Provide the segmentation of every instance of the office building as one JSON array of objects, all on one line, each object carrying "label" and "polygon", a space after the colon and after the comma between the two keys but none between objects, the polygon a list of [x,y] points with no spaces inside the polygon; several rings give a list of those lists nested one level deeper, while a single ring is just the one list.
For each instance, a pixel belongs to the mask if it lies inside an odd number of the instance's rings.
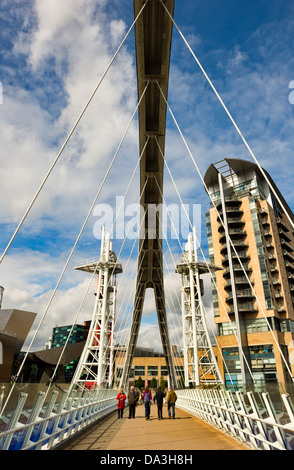
[{"label": "office building", "polygon": [[291,382],[291,375],[294,371],[291,363],[294,329],[294,246],[293,225],[294,217],[284,198],[268,173],[256,164],[241,159],[226,159],[210,166],[205,175],[205,183],[211,199],[211,208],[206,214],[206,221],[210,262],[223,269],[212,274],[213,304],[215,322],[218,326],[217,347],[218,362],[227,386],[239,386],[255,383],[261,385],[272,383],[279,384],[284,387]]}]

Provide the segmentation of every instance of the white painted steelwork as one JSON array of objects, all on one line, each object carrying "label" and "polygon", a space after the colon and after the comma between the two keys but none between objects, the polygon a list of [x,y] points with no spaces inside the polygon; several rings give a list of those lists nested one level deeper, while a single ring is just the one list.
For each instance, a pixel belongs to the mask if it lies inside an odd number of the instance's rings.
[{"label": "white painted steelwork", "polygon": [[8,417],[0,417],[0,422],[6,423],[6,428],[4,432],[0,433],[0,450],[49,450],[55,448],[63,442],[97,420],[110,413],[116,409],[116,398],[117,392],[113,390],[99,390],[97,387],[90,390],[80,391],[75,395],[69,395],[68,391],[63,392],[57,404],[58,391],[53,391],[48,403],[44,406],[45,392],[39,392],[38,396],[31,410],[25,409],[25,405],[28,395],[25,393],[20,393],[17,405],[12,415]]},{"label": "white painted steelwork", "polygon": [[113,363],[114,359],[113,352],[113,339],[115,315],[116,295],[116,290],[115,275],[122,272],[122,267],[117,261],[116,256],[112,250],[112,246],[108,233],[105,237],[104,228],[102,231],[101,252],[99,261],[81,266],[75,269],[98,274],[98,278],[95,303],[89,332],[84,349],[72,381],[72,387],[77,385],[82,387],[94,385],[105,388],[112,386],[113,380]]},{"label": "white painted steelwork", "polygon": [[178,398],[177,402],[177,406],[182,409],[222,431],[226,434],[231,436],[250,448],[256,450],[294,450],[294,425],[293,404],[288,394],[282,394],[280,408],[283,410],[277,411],[274,406],[268,393],[258,393],[258,403],[253,392],[241,393],[243,392],[233,392],[222,390],[210,390],[194,389],[177,391]]},{"label": "white painted steelwork", "polygon": [[[203,281],[199,275],[208,272],[208,267],[198,261],[196,235],[196,228],[194,228],[192,233],[189,234],[188,241],[186,245],[186,251],[182,256],[181,262],[177,265],[176,270],[182,277],[181,301],[182,311],[182,318],[184,357],[185,387],[190,385],[197,386],[202,384],[218,386],[223,384],[223,379],[220,373],[216,359],[214,354],[206,321],[202,299],[203,291]],[[214,271],[219,268],[209,266],[209,271]]]}]

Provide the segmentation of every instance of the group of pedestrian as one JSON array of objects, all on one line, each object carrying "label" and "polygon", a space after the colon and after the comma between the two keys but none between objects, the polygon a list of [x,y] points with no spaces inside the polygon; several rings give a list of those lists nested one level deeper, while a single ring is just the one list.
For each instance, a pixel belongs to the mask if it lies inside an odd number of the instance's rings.
[{"label": "group of pedestrian", "polygon": [[[157,404],[158,420],[163,420],[163,408],[164,398],[166,397],[166,393],[162,391],[161,387],[158,387],[154,396],[152,398],[152,393],[148,386],[146,387],[142,395],[132,386],[129,392],[127,397],[122,389],[120,391],[117,397],[118,419],[123,418],[123,414],[125,406],[126,400],[128,400],[129,406],[129,419],[135,418],[135,412],[137,404],[142,400],[144,404],[145,408],[145,419],[148,420],[150,419],[150,414],[152,402]],[[166,399],[168,407],[168,419],[175,419],[175,406],[177,398],[175,391],[171,388],[170,388]]]}]

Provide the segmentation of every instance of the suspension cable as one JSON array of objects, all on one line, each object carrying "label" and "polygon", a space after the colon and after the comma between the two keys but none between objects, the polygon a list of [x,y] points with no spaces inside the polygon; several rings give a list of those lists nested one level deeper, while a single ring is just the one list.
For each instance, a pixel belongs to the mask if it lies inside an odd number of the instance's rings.
[{"label": "suspension cable", "polygon": [[20,229],[40,193],[49,177],[52,171],[69,141],[73,134],[86,111],[94,97],[97,91],[108,72],[121,49],[141,14],[149,0],[147,0],[143,5],[140,11],[129,29],[120,45],[115,53],[106,69],[95,88],[83,109],[66,139],[52,164],[47,173],[40,186],[24,214],[17,227],[14,233],[4,251],[0,259],[0,265]]},{"label": "suspension cable", "polygon": [[[232,322],[228,314],[224,303],[212,274],[210,267],[206,259],[198,239],[196,236],[199,247],[206,265],[210,273],[211,279],[214,284],[214,286],[218,293],[221,300],[222,304],[230,323]],[[222,357],[225,368],[233,386],[233,381],[230,373],[228,369],[225,361],[220,347],[216,339],[214,332],[213,333],[214,337],[221,357]],[[167,167],[170,176],[180,201],[184,208],[184,205],[172,175],[165,159],[165,164]],[[169,218],[172,226],[177,236],[177,240],[181,250],[183,254],[184,252],[179,237],[174,225],[173,221],[168,211]],[[246,357],[242,351],[244,358],[250,374],[253,381],[254,378],[249,367]],[[171,256],[175,266],[175,261],[166,236],[165,236]],[[236,327],[232,326],[237,343],[239,344],[239,340],[236,331]],[[193,232],[192,223],[185,209],[185,214],[188,220],[188,222]],[[165,205],[166,205],[164,197],[156,179],[155,178],[159,191],[161,192],[161,196]],[[202,301],[203,308],[205,309],[204,303]],[[159,143],[157,142],[157,143],[159,147]]]},{"label": "suspension cable", "polygon": [[[73,324],[68,335],[65,343],[62,350],[57,363],[51,377],[50,382],[51,383],[57,369],[59,365],[63,354],[67,345],[75,324],[88,292],[98,268],[99,260],[98,260],[93,273],[90,280],[87,290]],[[118,216],[122,208],[123,203],[125,200],[137,170],[139,163],[141,160],[148,142],[150,138],[148,138],[142,151],[134,170],[124,195],[123,200],[119,208],[112,226],[110,233],[112,232]],[[127,236],[126,234],[122,247],[115,263],[114,270],[116,266]],[[106,290],[107,290],[110,284],[111,280],[109,278]],[[48,387],[47,394],[48,394],[49,389]],[[146,87],[147,90],[148,83]]]},{"label": "suspension cable", "polygon": [[204,180],[188,145],[186,140],[172,111],[160,86],[157,80],[157,84],[162,95],[170,112],[176,126],[179,132],[186,147],[194,165],[199,175],[214,208],[224,229],[230,243],[242,269],[255,297],[261,311],[267,323],[269,330],[270,331],[286,367],[288,371],[292,381],[294,382],[294,377],[285,358],[280,346],[274,334],[271,326],[261,305],[257,295],[242,263],[234,245],[229,235],[228,230],[223,221],[218,211],[215,203],[210,195],[206,184]]},{"label": "suspension cable", "polygon": [[287,217],[293,229],[294,229],[294,223],[288,211],[284,206],[280,198],[276,193],[276,191],[272,184],[269,180],[265,172],[259,163],[252,150],[232,116],[213,84],[203,67],[190,46],[188,42],[181,31],[168,10],[164,4],[162,0],[160,0],[163,6],[179,33],[192,55],[211,87],[221,104],[229,118],[242,140],[258,167],[270,188],[278,201],[280,205]]},{"label": "suspension cable", "polygon": [[29,353],[32,346],[39,331],[55,295],[71,259],[78,243],[81,237],[87,223],[92,213],[94,207],[105,183],[110,172],[116,160],[118,154],[121,148],[136,114],[139,106],[142,100],[148,86],[148,82],[145,88],[132,116],[129,122],[119,145],[105,175],[97,193],[92,204],[84,222],[72,249],[66,262],[56,285],[51,296],[43,314],[34,334],[27,351],[20,366],[17,374],[14,378],[14,381],[7,399],[2,411],[3,412],[13,391],[18,377],[24,365]]}]

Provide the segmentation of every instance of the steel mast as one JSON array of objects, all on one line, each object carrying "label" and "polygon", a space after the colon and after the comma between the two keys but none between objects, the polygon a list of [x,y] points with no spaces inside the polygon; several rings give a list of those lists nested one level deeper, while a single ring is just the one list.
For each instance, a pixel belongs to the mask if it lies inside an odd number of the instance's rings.
[{"label": "steel mast", "polygon": [[224,383],[214,354],[206,321],[205,314],[201,297],[204,293],[203,281],[199,275],[220,269],[214,266],[199,262],[198,260],[196,240],[196,228],[189,235],[185,253],[182,255],[181,262],[176,267],[176,272],[182,275],[181,302],[184,351],[184,361],[185,383],[186,387],[192,386],[209,385],[219,385]]},{"label": "steel mast", "polygon": [[116,275],[122,272],[121,264],[117,263],[117,259],[115,254],[112,250],[112,244],[110,241],[109,234],[105,235],[103,227],[102,234],[100,259],[75,268],[85,272],[98,274],[97,287],[95,291],[96,298],[91,322],[87,340],[73,379],[72,385],[77,385],[83,387],[97,386],[101,388],[111,388],[113,381],[114,346],[113,341],[116,298]]}]

